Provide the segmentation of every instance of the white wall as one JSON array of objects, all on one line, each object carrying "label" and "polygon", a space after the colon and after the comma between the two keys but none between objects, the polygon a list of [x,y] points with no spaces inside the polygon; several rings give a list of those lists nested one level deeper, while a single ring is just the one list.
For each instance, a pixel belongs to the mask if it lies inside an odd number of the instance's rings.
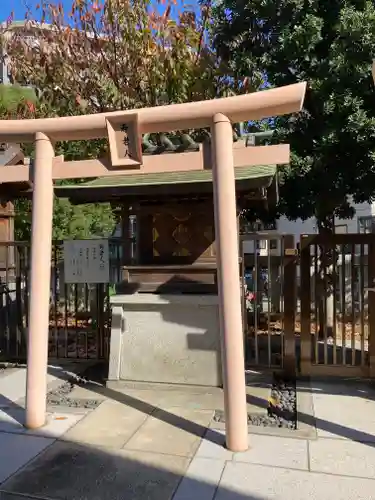
[{"label": "white wall", "polygon": [[304,221],[298,219],[295,221],[291,221],[285,218],[286,217],[281,217],[277,222],[277,232],[281,233],[290,234],[294,235],[296,241],[298,241],[301,234],[313,234],[317,232],[317,230],[315,218],[311,218]]},{"label": "white wall", "polygon": [[[318,231],[315,218],[310,218],[304,221],[298,219],[295,221],[291,221],[284,217],[281,217],[276,224],[276,233],[283,234],[290,234],[294,235],[295,243],[300,241],[301,234],[316,234]],[[356,215],[351,219],[342,220],[338,219],[335,219],[335,224],[337,232],[358,233],[358,217],[362,217],[375,216],[375,204],[364,203],[355,205]],[[245,241],[243,244],[243,251],[250,254],[254,253],[254,241]],[[271,255],[280,255],[280,246],[278,243],[278,248],[270,251]],[[268,255],[268,250],[265,248],[259,251],[259,255]],[[267,233],[272,233],[272,231],[267,231]],[[339,226],[345,226],[340,228]]]},{"label": "white wall", "polygon": [[[277,222],[277,232],[281,233],[292,234],[294,235],[297,242],[300,238],[301,234],[312,234],[317,233],[317,226],[315,218],[311,218],[304,221],[300,219],[293,221],[288,221],[285,217],[281,217]],[[335,219],[335,226],[346,226],[347,231],[341,231],[339,232],[358,233],[358,217],[375,216],[375,204],[363,203],[355,205],[356,215],[351,219],[347,219],[343,220],[339,219]]]}]

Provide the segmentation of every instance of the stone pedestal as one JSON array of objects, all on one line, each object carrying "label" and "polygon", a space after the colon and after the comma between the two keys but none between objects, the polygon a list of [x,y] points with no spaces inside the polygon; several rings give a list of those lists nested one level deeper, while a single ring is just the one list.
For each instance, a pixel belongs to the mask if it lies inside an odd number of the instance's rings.
[{"label": "stone pedestal", "polygon": [[112,388],[114,382],[134,381],[154,383],[183,384],[220,387],[222,383],[218,305],[218,295],[162,295],[143,293],[136,293],[131,295],[116,295],[111,298],[112,310],[112,320],[110,350],[109,380]]}]

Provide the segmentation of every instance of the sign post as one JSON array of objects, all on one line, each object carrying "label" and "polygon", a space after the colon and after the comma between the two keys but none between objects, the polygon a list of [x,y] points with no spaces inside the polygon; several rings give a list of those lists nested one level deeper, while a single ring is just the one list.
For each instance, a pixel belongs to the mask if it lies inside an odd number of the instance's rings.
[{"label": "sign post", "polygon": [[64,273],[65,283],[78,284],[101,284],[109,283],[109,249],[108,240],[104,239],[94,239],[92,240],[70,240],[64,241]]}]

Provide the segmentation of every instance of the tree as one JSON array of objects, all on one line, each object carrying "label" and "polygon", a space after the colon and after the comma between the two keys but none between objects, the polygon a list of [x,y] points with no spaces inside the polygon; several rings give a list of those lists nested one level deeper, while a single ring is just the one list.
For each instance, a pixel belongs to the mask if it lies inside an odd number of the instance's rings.
[{"label": "tree", "polygon": [[[207,37],[210,9],[209,4],[202,3],[199,13],[181,7],[179,12],[172,1],[163,2],[148,0],[111,0],[102,3],[83,0],[75,0],[70,12],[65,11],[60,3],[46,1],[39,6],[42,22],[36,22],[28,11],[24,28],[13,29],[11,24],[5,27],[1,38],[13,79],[21,84],[32,85],[38,94],[38,104],[33,112],[35,117],[70,115],[136,108],[219,96],[229,91],[238,93],[248,90],[249,85],[237,84],[234,78],[228,79],[227,67],[217,59],[216,54],[211,50]],[[92,217],[88,216],[89,207],[73,207],[58,199],[55,204],[54,236],[59,238],[83,234],[88,235],[93,228],[88,221],[95,219],[98,228],[98,212],[108,222],[109,205],[99,210],[98,206],[92,205]],[[56,145],[56,155],[63,154],[67,160],[100,157],[107,153],[107,140],[60,143]],[[23,228],[30,228],[29,219],[22,214]],[[68,223],[70,217],[74,217],[75,223]]]},{"label": "tree", "polygon": [[[272,87],[307,80],[308,86],[303,112],[295,116],[279,117],[274,119],[275,141],[290,142],[292,154],[290,166],[284,169],[280,192],[281,200],[276,215],[285,214],[289,219],[316,217],[319,231],[332,233],[334,229],[334,217],[347,218],[354,216],[353,203],[371,201],[375,193],[375,95],[371,73],[371,63],[375,55],[375,4],[368,0],[336,0],[329,2],[321,0],[245,0],[240,2],[233,0],[221,0],[215,5],[213,34],[215,45],[221,57],[230,64],[232,70],[239,76],[245,71],[264,74]],[[323,254],[330,292],[332,287],[330,272],[333,252]],[[327,306],[327,327],[332,327],[332,298]]]},{"label": "tree", "polygon": [[[0,114],[1,118],[16,119],[31,118],[33,115],[37,101],[35,93],[32,88],[25,88],[18,85],[0,85]],[[21,238],[22,239],[25,234],[29,234],[31,229],[31,221],[29,215],[29,200],[15,200],[15,237],[17,240]]]},{"label": "tree", "polygon": [[318,0],[283,0],[275,3],[270,0],[260,0],[240,2],[224,0],[216,6],[214,36],[215,44],[220,54],[238,75],[245,71],[264,72],[270,85],[280,86],[306,80],[309,85],[302,113],[289,117],[276,117],[273,124],[276,130],[275,139],[291,143],[292,157],[290,167],[285,170],[280,211],[292,219],[316,216],[321,230],[331,229],[333,215],[346,218],[353,215],[350,196],[354,197],[354,202],[370,201],[375,192],[374,144],[375,126],[375,96],[371,74],[371,63],[375,53],[375,7],[372,1],[338,0],[329,3]]},{"label": "tree", "polygon": [[[93,235],[98,236],[107,236],[112,233],[115,223],[114,215],[109,204],[102,204],[86,205],[82,207],[72,205],[66,200],[56,199],[54,204],[53,239],[60,240],[67,238],[88,238]],[[38,100],[33,89],[16,85],[0,85],[0,116],[10,119],[22,119],[34,117],[38,107]],[[31,233],[31,204],[30,199],[15,199],[15,237],[17,241],[29,240]],[[82,151],[86,152],[85,143],[78,141],[69,146],[62,144],[58,145],[57,153],[66,153],[69,159],[77,159],[82,155]],[[26,156],[33,156],[33,147],[29,144],[25,144],[23,149]]]},{"label": "tree", "polygon": [[[37,23],[28,12],[25,29],[9,33],[9,27],[3,37],[13,77],[19,82],[31,82],[39,91],[51,109],[69,111],[75,114],[79,110],[86,112],[99,112],[156,105],[214,96],[227,84],[216,58],[206,41],[206,33],[209,9],[203,4],[200,15],[186,9],[177,13],[172,1],[166,2],[161,13],[161,2],[148,0],[112,0],[102,3],[83,0],[75,0],[70,12],[65,12],[61,4],[47,1],[40,5],[42,23]],[[32,40],[26,40],[25,34],[32,35]]]}]

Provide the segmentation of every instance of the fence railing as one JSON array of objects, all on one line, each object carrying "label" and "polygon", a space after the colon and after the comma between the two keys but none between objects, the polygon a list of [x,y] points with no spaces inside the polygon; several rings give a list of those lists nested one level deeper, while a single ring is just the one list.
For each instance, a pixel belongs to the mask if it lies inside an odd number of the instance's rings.
[{"label": "fence railing", "polygon": [[[110,330],[110,312],[109,299],[114,284],[120,280],[123,249],[124,242],[112,238],[109,242],[110,256],[110,284],[65,284],[64,279],[63,241],[53,241],[51,260],[50,306],[49,329],[49,358],[104,359],[108,357],[108,346]],[[28,324],[28,311],[30,288],[30,244],[23,242],[0,243],[0,357],[8,359],[23,359],[26,354],[26,343]]]},{"label": "fence railing", "polygon": [[300,332],[301,358],[301,371],[306,374],[370,375],[370,334],[371,324],[375,312],[372,304],[374,296],[367,291],[375,276],[374,262],[375,234],[336,234],[331,236],[323,235],[304,235],[301,239],[301,254],[300,258],[301,280],[300,294],[301,304],[301,311],[296,331]]},{"label": "fence railing", "polygon": [[[375,342],[371,342],[371,331],[375,332],[375,292],[367,292],[375,283],[375,234],[337,234],[329,237],[318,235],[308,235],[301,238],[299,259],[293,252],[292,244],[283,252],[283,260],[273,254],[266,258],[249,254],[246,266],[253,268],[255,283],[253,304],[244,321],[248,363],[271,367],[298,364],[303,375],[375,375]],[[110,254],[110,279],[108,284],[68,284],[64,282],[63,241],[53,241],[51,262],[49,337],[49,358],[88,359],[108,359],[111,316],[109,299],[115,285],[121,278],[125,241],[112,238],[109,242]],[[0,243],[0,359],[25,359],[30,289],[30,244],[23,242]],[[268,269],[266,292],[258,294],[262,268]]]}]

